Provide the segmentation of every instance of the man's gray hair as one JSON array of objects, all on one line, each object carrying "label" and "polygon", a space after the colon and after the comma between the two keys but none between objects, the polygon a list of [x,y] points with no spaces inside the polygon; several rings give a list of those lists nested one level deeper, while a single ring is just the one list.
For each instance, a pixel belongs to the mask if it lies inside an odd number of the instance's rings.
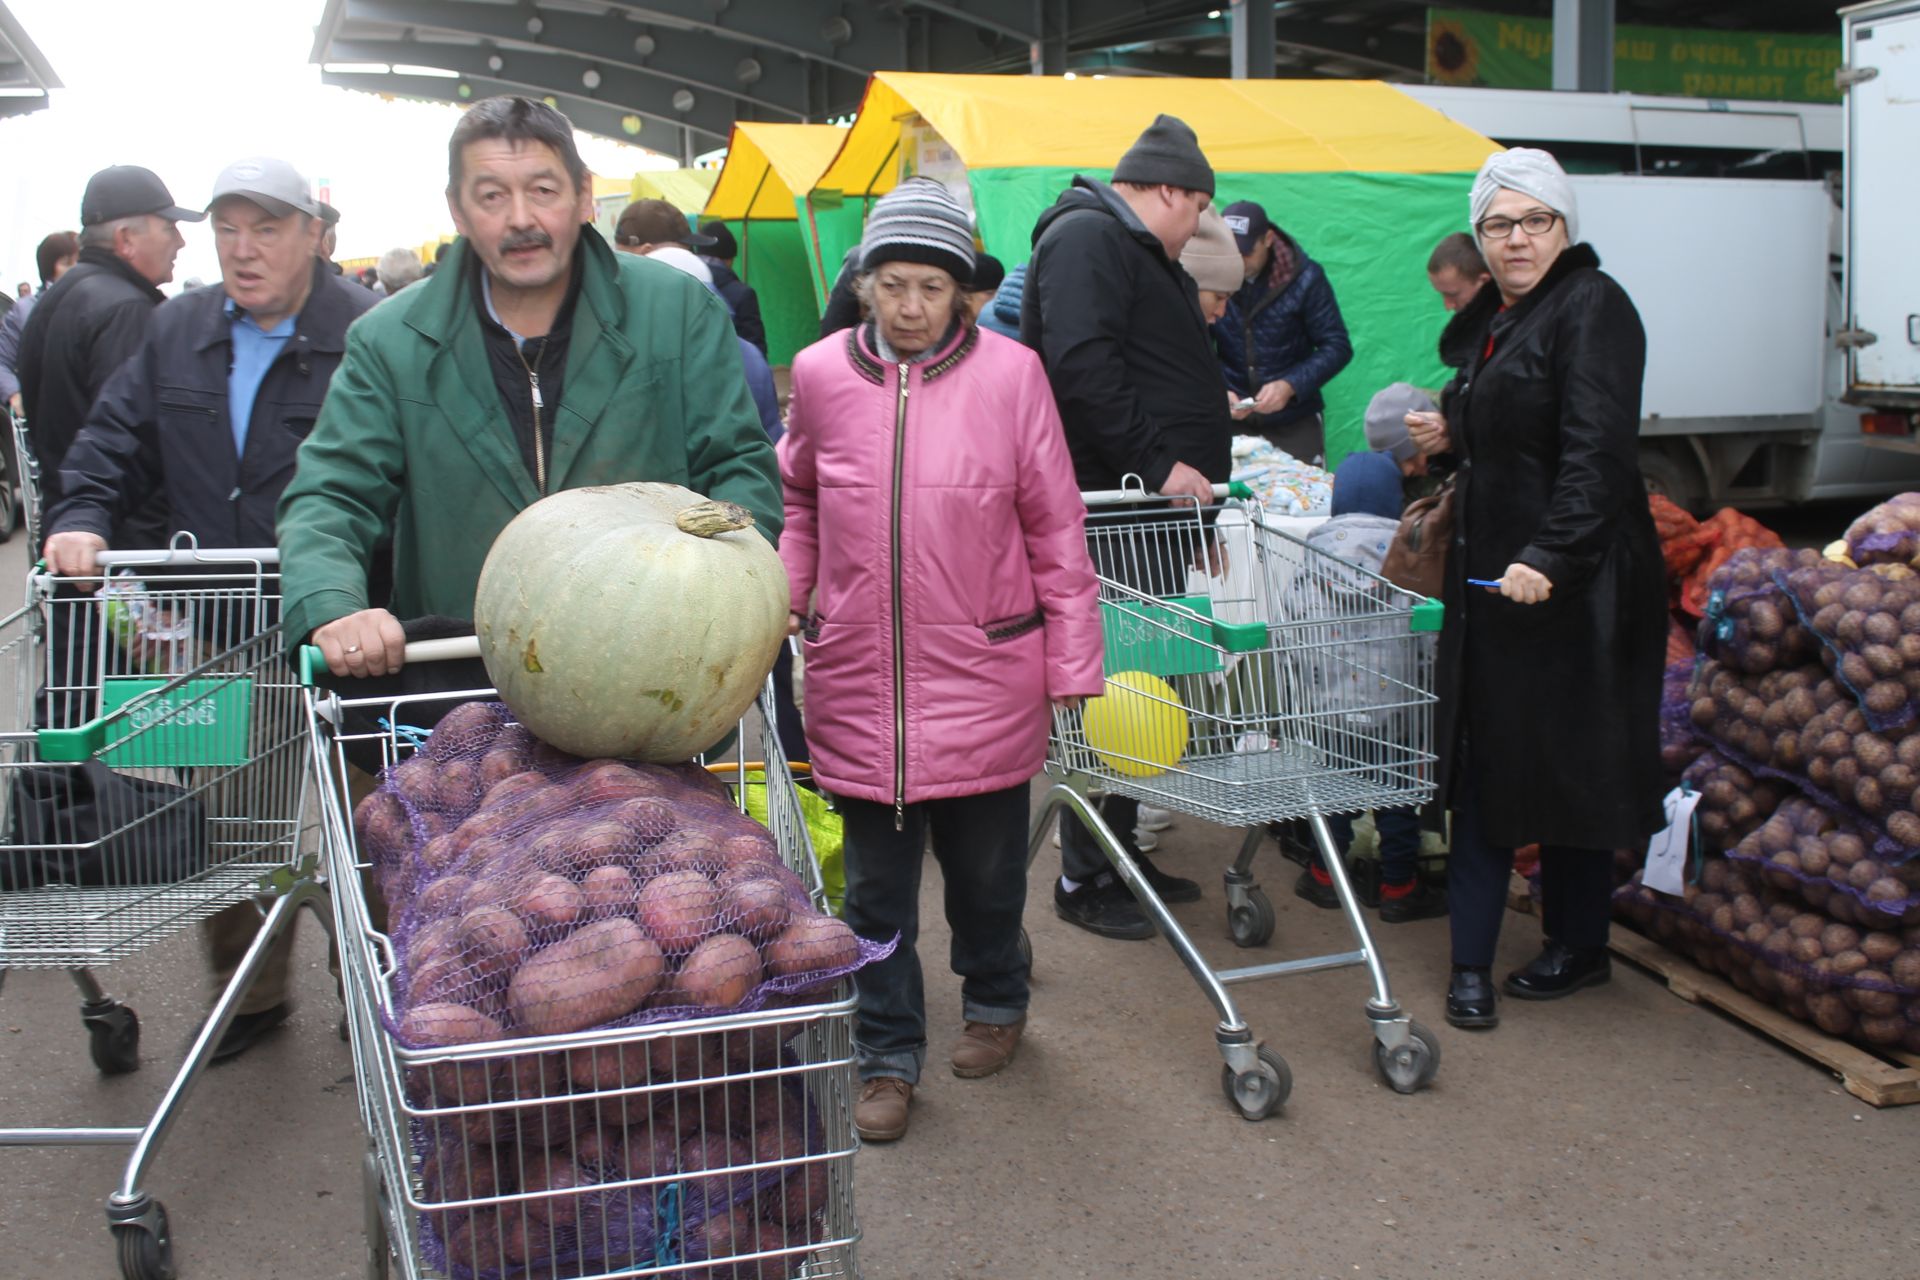
[{"label": "man's gray hair", "polygon": [[389,296],[422,278],[424,270],[416,251],[403,247],[397,247],[384,252],[378,261],[376,269],[379,280]]},{"label": "man's gray hair", "polygon": [[84,248],[100,248],[112,250],[119,228],[137,228],[143,226],[148,219],[158,215],[142,213],[84,226],[79,235],[79,247]]}]

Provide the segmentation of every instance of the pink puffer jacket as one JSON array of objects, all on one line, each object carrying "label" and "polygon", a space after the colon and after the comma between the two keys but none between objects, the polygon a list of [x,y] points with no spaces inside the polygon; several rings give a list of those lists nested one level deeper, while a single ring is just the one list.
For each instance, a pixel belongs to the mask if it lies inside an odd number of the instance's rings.
[{"label": "pink puffer jacket", "polygon": [[1095,577],[1085,544],[1084,511],[1047,379],[1036,355],[1016,341],[970,327],[920,365],[886,364],[873,353],[862,327],[825,338],[794,357],[789,424],[778,449],[785,490],[786,526],[780,543],[797,613],[814,608],[804,635],[804,720],[816,775],[829,793],[896,805],[1002,789],[1030,779],[1044,765],[1051,699],[1102,692],[1102,645]]}]

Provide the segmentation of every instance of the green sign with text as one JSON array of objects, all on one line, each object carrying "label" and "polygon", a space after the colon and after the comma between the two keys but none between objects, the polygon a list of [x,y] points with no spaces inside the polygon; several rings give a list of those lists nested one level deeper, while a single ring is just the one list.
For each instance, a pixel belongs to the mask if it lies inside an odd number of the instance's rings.
[{"label": "green sign with text", "polygon": [[250,733],[253,685],[249,680],[215,679],[192,680],[176,685],[166,678],[109,678],[102,683],[102,717],[123,716],[111,732],[119,740],[101,755],[103,762],[114,768],[233,766],[250,760]]},{"label": "green sign with text", "polygon": [[[1621,92],[1709,98],[1811,102],[1839,102],[1833,74],[1843,61],[1839,35],[1715,31],[1623,24],[1616,27],[1614,89]],[[1433,8],[1428,10],[1427,75],[1434,83],[1514,89],[1552,89],[1552,21],[1466,10]]]}]

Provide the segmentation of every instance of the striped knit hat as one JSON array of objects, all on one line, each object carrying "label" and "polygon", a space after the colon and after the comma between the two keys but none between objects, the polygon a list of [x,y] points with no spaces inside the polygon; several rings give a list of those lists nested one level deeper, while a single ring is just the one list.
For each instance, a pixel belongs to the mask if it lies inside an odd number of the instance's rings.
[{"label": "striped knit hat", "polygon": [[870,271],[887,261],[905,261],[943,268],[962,286],[971,281],[975,259],[973,233],[966,213],[943,185],[927,177],[908,177],[876,202],[869,213],[861,247],[861,271]]}]

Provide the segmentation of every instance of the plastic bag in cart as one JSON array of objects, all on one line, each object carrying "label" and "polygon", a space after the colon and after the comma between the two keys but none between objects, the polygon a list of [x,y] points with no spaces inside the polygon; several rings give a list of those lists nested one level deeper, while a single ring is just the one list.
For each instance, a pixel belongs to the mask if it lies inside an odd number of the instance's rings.
[{"label": "plastic bag in cart", "polygon": [[202,801],[176,785],[117,772],[91,759],[74,766],[33,765],[9,772],[7,848],[0,858],[0,891],[11,892],[56,884],[91,886],[170,884],[185,880],[206,869],[207,825]]}]

